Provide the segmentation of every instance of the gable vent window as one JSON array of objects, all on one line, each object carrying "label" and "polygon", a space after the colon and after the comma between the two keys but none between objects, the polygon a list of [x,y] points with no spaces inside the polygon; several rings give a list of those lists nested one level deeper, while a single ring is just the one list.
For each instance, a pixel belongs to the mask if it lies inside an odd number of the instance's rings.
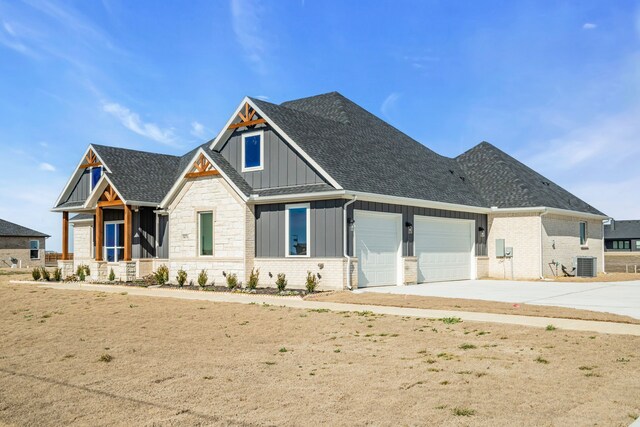
[{"label": "gable vent window", "polygon": [[261,170],[263,169],[264,157],[264,135],[263,131],[244,133],[242,136],[242,171],[245,172]]}]

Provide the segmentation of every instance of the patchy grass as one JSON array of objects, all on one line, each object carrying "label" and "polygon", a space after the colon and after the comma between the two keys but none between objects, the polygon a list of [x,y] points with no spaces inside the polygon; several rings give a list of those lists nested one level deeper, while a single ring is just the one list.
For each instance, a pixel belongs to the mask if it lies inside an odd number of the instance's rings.
[{"label": "patchy grass", "polygon": [[447,317],[445,318],[441,318],[440,320],[445,324],[453,325],[454,324],[461,323],[462,321],[463,320],[457,317]]},{"label": "patchy grass", "polygon": [[459,408],[457,407],[452,409],[452,414],[455,416],[461,416],[468,417],[472,416],[476,414],[476,411],[472,409],[466,408]]},{"label": "patchy grass", "polygon": [[476,349],[477,347],[476,345],[468,343],[465,343],[459,346],[459,348],[463,350]]},{"label": "patchy grass", "polygon": [[103,353],[98,360],[101,362],[109,363],[109,362],[113,361],[114,357],[108,353]]},{"label": "patchy grass", "polygon": [[546,326],[545,330],[548,331],[555,331],[557,329],[554,325],[550,324]]},{"label": "patchy grass", "polygon": [[545,359],[540,356],[538,356],[534,361],[541,364],[549,364],[549,361]]}]

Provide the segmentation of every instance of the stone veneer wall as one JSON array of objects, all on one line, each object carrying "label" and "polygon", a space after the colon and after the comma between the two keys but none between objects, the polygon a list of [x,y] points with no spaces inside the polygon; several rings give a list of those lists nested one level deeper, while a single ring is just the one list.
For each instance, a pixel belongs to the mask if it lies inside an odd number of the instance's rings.
[{"label": "stone veneer wall", "polygon": [[[246,219],[245,204],[221,177],[208,177],[194,180],[187,183],[169,208],[169,250],[170,258],[167,263],[170,271],[170,281],[174,281],[178,270],[183,269],[187,272],[189,281],[197,282],[197,276],[201,270],[205,270],[209,277],[209,281],[224,285],[225,279],[223,272],[237,274],[239,282],[245,282],[245,235]],[[198,215],[199,211],[212,211],[214,218],[214,256],[202,257],[198,256]]]},{"label": "stone veneer wall", "polygon": [[84,264],[88,265],[92,260],[92,222],[83,222],[81,223],[74,223],[73,228],[74,268],[77,268],[78,265]]},{"label": "stone veneer wall", "polygon": [[[345,274],[346,264],[346,258],[303,258],[254,258],[254,266],[260,270],[260,287],[275,287],[275,282],[278,273],[285,273],[288,283],[287,287],[291,289],[304,289],[308,270],[321,276],[317,290],[341,290],[346,288],[346,278]],[[357,277],[357,268],[355,276]]]},{"label": "stone veneer wall", "polygon": [[417,284],[418,271],[417,262],[417,257],[412,256],[410,257],[402,257],[402,264],[401,266],[403,274],[402,285]]},{"label": "stone veneer wall", "polygon": [[[603,262],[603,234],[602,221],[597,219],[586,219],[574,216],[547,215],[542,216],[543,234],[543,258],[544,276],[549,277],[554,275],[556,267],[550,268],[549,264],[557,261],[566,266],[569,271],[573,268],[575,256],[592,256],[597,258],[598,272],[602,272]],[[580,246],[580,238],[579,225],[581,221],[587,222],[587,245]],[[558,274],[562,275],[561,267],[558,267]]]}]

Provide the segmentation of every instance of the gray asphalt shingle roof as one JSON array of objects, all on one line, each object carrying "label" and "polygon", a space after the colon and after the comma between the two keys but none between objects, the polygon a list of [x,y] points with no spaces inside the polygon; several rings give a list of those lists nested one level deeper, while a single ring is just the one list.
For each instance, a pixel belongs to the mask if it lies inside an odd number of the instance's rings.
[{"label": "gray asphalt shingle roof", "polygon": [[518,207],[548,207],[582,212],[600,215],[604,214],[566,190],[487,142],[483,142],[456,158],[479,193],[484,199],[489,207],[509,208]]},{"label": "gray asphalt shingle roof", "polygon": [[0,236],[5,237],[51,237],[48,235],[28,228],[5,220],[0,219]]},{"label": "gray asphalt shingle roof", "polygon": [[611,225],[605,225],[604,234],[605,239],[640,239],[640,220],[622,220],[620,221],[616,221]]}]

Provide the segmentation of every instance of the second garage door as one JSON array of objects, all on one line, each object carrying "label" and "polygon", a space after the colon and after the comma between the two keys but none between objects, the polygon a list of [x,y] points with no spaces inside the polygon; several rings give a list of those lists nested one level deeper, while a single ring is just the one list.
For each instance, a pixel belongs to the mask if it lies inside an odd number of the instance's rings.
[{"label": "second garage door", "polygon": [[401,244],[401,215],[395,214],[355,210],[355,255],[358,259],[358,287],[364,287],[390,285],[395,285],[399,283],[398,273]]},{"label": "second garage door", "polygon": [[414,248],[417,259],[418,275],[418,283],[472,279],[472,265],[474,241],[474,221],[464,220],[416,216],[414,227],[415,231],[414,240],[415,244]]}]

